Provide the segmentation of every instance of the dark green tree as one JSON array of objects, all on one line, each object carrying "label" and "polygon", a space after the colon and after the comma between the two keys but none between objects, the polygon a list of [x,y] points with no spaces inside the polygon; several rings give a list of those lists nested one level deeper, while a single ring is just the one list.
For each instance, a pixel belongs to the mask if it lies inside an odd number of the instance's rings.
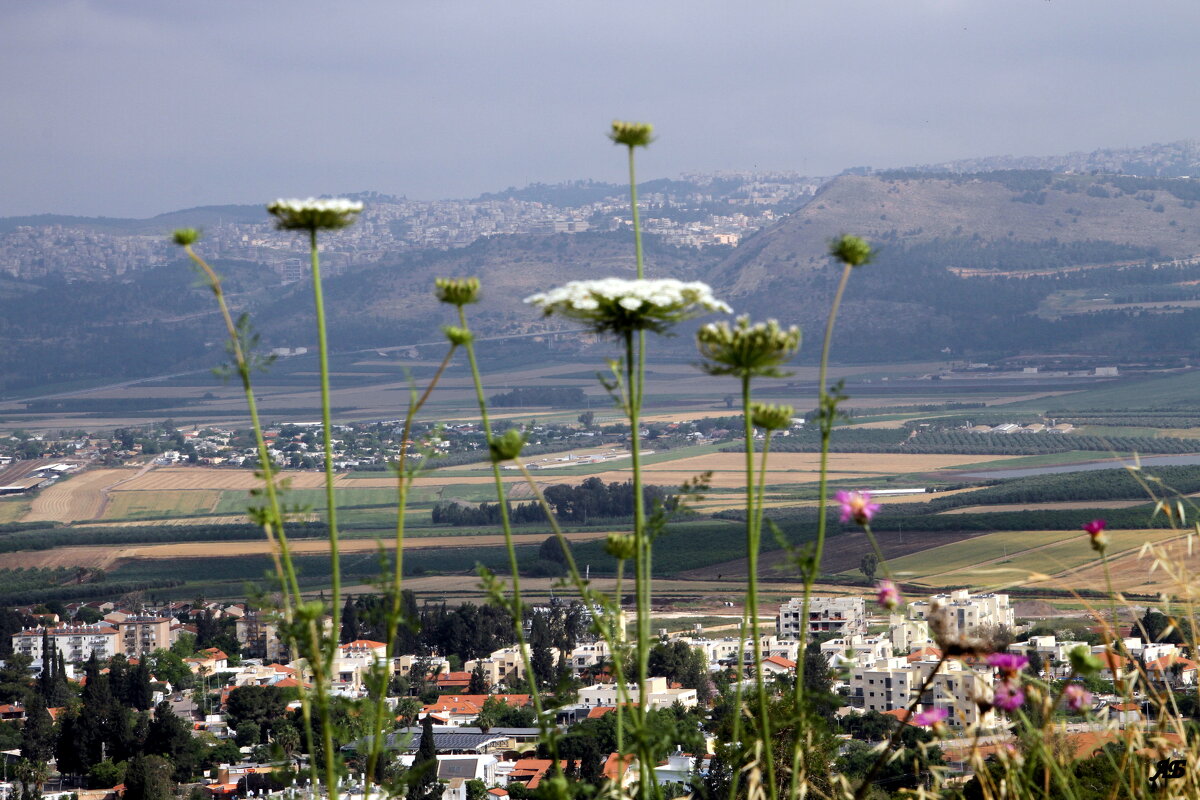
[{"label": "dark green tree", "polygon": [[408,800],[440,800],[445,788],[439,781],[437,773],[438,764],[431,717],[427,716],[422,720],[422,733],[418,750],[411,768],[412,777],[407,794]]},{"label": "dark green tree", "polygon": [[353,597],[348,596],[343,609],[341,617],[342,618],[340,636],[340,643],[345,644],[356,640],[360,638],[358,616],[356,604]]},{"label": "dark green tree", "polygon": [[128,762],[124,781],[126,789],[124,796],[125,800],[172,800],[174,794],[172,780],[172,766],[168,761],[160,756],[150,755],[136,755]]},{"label": "dark green tree", "polygon": [[40,694],[34,694],[26,707],[26,718],[22,728],[21,745],[21,757],[36,762],[48,762],[55,756],[57,741],[55,725]]},{"label": "dark green tree", "polygon": [[487,694],[489,689],[484,672],[482,662],[477,662],[476,667],[472,670],[470,682],[466,693],[474,695],[483,694]]},{"label": "dark green tree", "polygon": [[873,581],[878,567],[878,558],[872,553],[867,553],[861,559],[859,569],[869,581]]},{"label": "dark green tree", "polygon": [[188,724],[173,712],[168,702],[162,701],[154,709],[154,717],[149,726],[144,750],[147,755],[158,755],[167,759],[173,766],[172,778],[177,782],[186,782],[192,778],[196,770],[200,759],[202,745],[192,734]]}]

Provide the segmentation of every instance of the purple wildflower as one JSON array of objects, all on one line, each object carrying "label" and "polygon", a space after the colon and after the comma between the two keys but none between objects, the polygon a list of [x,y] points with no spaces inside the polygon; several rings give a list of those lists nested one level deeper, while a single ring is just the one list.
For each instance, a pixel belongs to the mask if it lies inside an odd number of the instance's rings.
[{"label": "purple wildflower", "polygon": [[903,603],[902,597],[896,584],[888,580],[882,580],[877,585],[877,601],[878,605],[890,611],[895,609]]},{"label": "purple wildflower", "polygon": [[1083,525],[1082,528],[1089,534],[1091,541],[1091,547],[1098,552],[1103,553],[1107,546],[1107,536],[1105,532],[1107,521],[1103,519],[1095,519],[1090,522]]},{"label": "purple wildflower", "polygon": [[912,719],[912,724],[923,727],[935,727],[942,723],[948,716],[948,710],[945,708],[931,708],[915,715]]},{"label": "purple wildflower", "polygon": [[1078,684],[1069,684],[1064,691],[1064,695],[1068,708],[1075,713],[1079,713],[1086,709],[1091,707],[1093,698],[1091,693]]},{"label": "purple wildflower", "polygon": [[1010,712],[1020,707],[1025,702],[1025,695],[1019,684],[1009,679],[1005,679],[995,686],[993,704],[997,708]]},{"label": "purple wildflower", "polygon": [[1014,675],[1022,670],[1030,662],[1026,656],[1004,652],[997,652],[989,655],[987,661],[989,665],[998,669],[1007,677]]},{"label": "purple wildflower", "polygon": [[869,492],[849,491],[838,491],[835,498],[841,507],[841,513],[840,522],[845,523],[852,521],[861,526],[868,525],[876,513],[880,510],[881,506],[870,502],[871,496]]}]

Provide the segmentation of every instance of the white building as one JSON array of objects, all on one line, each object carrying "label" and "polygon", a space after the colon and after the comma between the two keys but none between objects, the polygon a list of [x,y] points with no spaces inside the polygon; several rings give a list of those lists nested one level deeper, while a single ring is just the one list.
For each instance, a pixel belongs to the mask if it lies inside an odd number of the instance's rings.
[{"label": "white building", "polygon": [[[695,707],[698,702],[696,689],[670,689],[666,677],[650,677],[647,681],[645,703],[649,709],[668,708],[677,702],[687,708]],[[582,688],[579,692],[579,704],[591,707],[604,706],[612,707],[621,702],[621,695],[616,684],[598,684]],[[625,697],[631,702],[635,701],[638,695],[638,688],[636,684],[626,684]]]},{"label": "white building", "polygon": [[[92,625],[64,625],[48,629],[51,646],[56,648],[66,662],[80,663],[88,660],[93,653],[100,659],[109,659],[118,652],[118,632],[115,627],[101,623]],[[11,634],[13,651],[31,656],[34,662],[41,662],[45,628],[33,628]]]},{"label": "white building", "polygon": [[793,598],[781,606],[777,620],[777,634],[780,639],[799,639],[811,634],[837,633],[844,636],[865,635],[867,631],[865,602],[862,597],[810,597],[806,620],[802,620],[803,609],[803,598]]},{"label": "white building", "polygon": [[908,606],[909,619],[927,620],[935,608],[944,607],[948,610],[949,628],[947,632],[951,636],[972,635],[982,628],[1013,627],[1015,623],[1014,613],[1007,594],[988,594],[972,595],[966,588],[949,593],[935,595],[926,600],[912,602]]},{"label": "white building", "polygon": [[866,637],[856,635],[849,637],[829,640],[820,645],[820,650],[832,668],[838,669],[844,666],[871,667],[876,661],[892,657],[893,644],[890,639],[883,637]]},{"label": "white building", "polygon": [[852,704],[864,711],[886,712],[906,709],[918,699],[916,694],[933,669],[938,669],[916,707],[917,712],[941,707],[948,711],[947,724],[961,726],[979,723],[988,728],[994,723],[991,711],[981,715],[976,699],[989,696],[993,671],[989,666],[977,671],[959,661],[944,661],[939,668],[937,658],[909,662],[906,658],[890,657],[876,661],[872,667],[857,668],[852,672],[850,686]]}]

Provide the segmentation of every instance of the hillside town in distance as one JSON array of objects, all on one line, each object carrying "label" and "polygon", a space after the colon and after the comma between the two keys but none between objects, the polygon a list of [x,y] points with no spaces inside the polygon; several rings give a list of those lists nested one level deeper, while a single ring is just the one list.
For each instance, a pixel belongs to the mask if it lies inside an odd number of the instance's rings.
[{"label": "hillside town in distance", "polygon": [[[277,615],[247,603],[146,601],[51,604],[0,611],[0,749],[4,749],[6,797],[35,782],[46,795],[92,800],[120,797],[129,782],[171,778],[198,799],[284,793],[283,773],[302,764],[297,688],[313,680],[303,661],[289,658]],[[886,737],[913,715],[935,715],[947,727],[938,747],[927,751],[930,762],[963,774],[972,735],[1001,746],[1010,737],[1008,717],[996,711],[1004,666],[982,658],[947,658],[940,642],[980,639],[1004,643],[1023,668],[1047,680],[1070,678],[1081,701],[1067,722],[1074,746],[1085,748],[1149,713],[1151,706],[1119,697],[1113,683],[1140,669],[1151,678],[1147,691],[1194,687],[1198,665],[1170,640],[1148,643],[1127,629],[1117,652],[1090,627],[1056,630],[1054,620],[1018,625],[1009,596],[960,590],[917,599],[893,611],[855,594],[810,597],[806,617],[799,597],[778,606],[774,629],[754,647],[737,616],[671,633],[664,626],[653,644],[646,705],[691,746],[655,766],[663,785],[705,779],[728,721],[720,698],[741,680],[749,684],[760,665],[777,692],[785,692],[804,658],[806,686],[828,698],[823,703],[846,751]],[[611,725],[620,698],[606,641],[593,633],[589,611],[582,603],[555,601],[530,609],[524,624],[532,675],[527,674],[511,625],[495,607],[405,604],[420,626],[402,631],[389,661],[377,620],[378,597],[366,595],[347,599],[329,690],[346,711],[365,701],[372,668],[385,667],[396,728],[387,738],[387,769],[405,770],[432,753],[445,799],[526,797],[552,766],[540,751],[530,692],[539,692],[566,741],[588,742],[573,764],[583,778],[634,781],[637,769],[620,770]],[[337,734],[351,768],[352,793],[366,736],[351,723]],[[1085,657],[1099,662],[1097,673],[1081,680],[1073,666]],[[1167,617],[1149,610],[1141,628],[1162,633]],[[928,730],[912,726],[910,733],[930,738]],[[629,685],[627,696],[636,703],[637,686]]]},{"label": "hillside town in distance", "polygon": [[[503,192],[468,200],[419,201],[373,193],[349,196],[367,202],[360,222],[321,246],[322,260],[331,271],[374,264],[389,255],[416,250],[464,247],[482,238],[500,235],[572,233],[615,230],[627,225],[628,196],[622,187],[583,182]],[[815,193],[824,180],[791,173],[722,173],[714,175],[685,174],[679,180],[647,183],[639,200],[645,206],[644,231],[661,236],[666,244],[695,247],[718,245],[736,246],[740,239],[794,210]],[[52,275],[90,279],[121,274],[162,264],[178,255],[164,233],[146,225],[98,226],[90,220],[28,218],[0,233],[0,273],[23,279]],[[248,221],[245,207],[205,227],[206,247],[213,259],[240,260],[266,265],[280,276],[281,284],[301,280],[308,245],[288,237],[279,237],[264,210],[259,221]]]}]

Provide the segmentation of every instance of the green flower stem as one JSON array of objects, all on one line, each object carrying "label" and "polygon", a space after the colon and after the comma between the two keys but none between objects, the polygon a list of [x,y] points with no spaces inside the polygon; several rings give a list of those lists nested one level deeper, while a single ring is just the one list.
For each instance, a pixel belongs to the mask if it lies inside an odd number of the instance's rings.
[{"label": "green flower stem", "polygon": [[[794,693],[794,710],[797,720],[801,720],[804,710],[804,683],[805,661],[803,653],[808,641],[807,620],[813,585],[819,575],[827,527],[827,489],[830,442],[836,414],[836,403],[827,390],[828,363],[834,328],[840,306],[853,266],[847,262],[844,266],[825,326],[818,380],[818,407],[821,441],[819,470],[817,536],[813,551],[812,567],[810,573],[805,575],[801,619],[804,629],[801,633],[801,651],[798,655]],[[793,755],[793,764],[791,793],[794,797],[799,790],[798,781],[801,754],[798,747]]]},{"label": "green flower stem", "polygon": [[638,280],[644,278],[644,272],[643,251],[637,192],[634,146],[630,145],[628,149],[628,161],[632,216],[632,222],[635,240],[635,254]]},{"label": "green flower stem", "polygon": [[[568,569],[568,574],[580,597],[590,609],[605,605],[595,591],[591,589],[579,571],[573,553],[553,511],[545,499],[544,494],[524,463],[518,459],[516,463],[546,517],[559,544]],[[622,707],[627,700],[623,658],[623,648],[613,626],[607,620],[600,620],[596,625],[612,656],[612,666],[619,694],[623,696],[616,705],[618,754],[622,752],[623,736],[623,720]],[[616,583],[617,613],[616,617],[619,621],[621,577],[625,559],[619,559]]]},{"label": "green flower stem", "polygon": [[[284,516],[280,502],[272,464],[266,444],[251,377],[251,366],[242,342],[243,336],[234,321],[225,296],[219,275],[188,244],[184,248],[186,254],[202,271],[216,299],[226,327],[235,364],[245,395],[260,464],[267,504],[261,524],[269,542],[273,545],[271,554],[275,569],[281,583],[281,602],[285,625],[290,626],[294,619],[294,603],[299,603],[302,598],[284,526]],[[301,706],[306,749],[310,754],[314,752],[311,699],[302,689],[298,694]],[[316,760],[309,758],[310,779],[315,785],[318,775]]]},{"label": "green flower stem", "polygon": [[[635,707],[639,748],[638,757],[641,786],[649,787],[652,795],[657,796],[652,755],[645,734],[650,629],[651,591],[651,548],[646,523],[642,482],[640,446],[640,414],[644,377],[644,357],[638,357],[635,362],[632,331],[626,331],[624,335],[626,352],[625,365],[628,401],[626,409],[631,429],[631,466],[633,477],[634,507],[635,567],[637,616],[637,667],[638,701]],[[639,356],[644,355],[645,340],[643,330],[639,338]]]},{"label": "green flower stem", "polygon": [[[752,647],[755,663],[755,675],[758,704],[759,726],[758,735],[770,750],[771,730],[767,689],[763,674],[757,586],[758,560],[761,543],[761,529],[759,525],[759,510],[755,489],[754,448],[751,400],[751,376],[745,373],[742,377],[742,397],[745,443],[744,448],[746,480],[746,531],[748,578],[746,600],[753,640]],[[779,795],[774,776],[774,758],[769,756],[766,760],[766,778],[772,800]],[[764,451],[764,470],[766,455]]]},{"label": "green flower stem", "polygon": [[284,590],[282,594],[286,616],[290,616],[290,593],[299,598],[299,587],[290,556],[289,546],[283,526],[283,515],[274,478],[274,472],[264,437],[251,380],[251,368],[242,343],[242,337],[233,319],[224,294],[221,279],[214,270],[188,244],[184,249],[189,258],[201,269],[218,303],[227,332],[236,367],[246,399],[264,482],[264,488],[267,500],[268,518],[263,520],[263,527],[269,541],[279,547],[279,553],[272,549],[272,557]]},{"label": "green flower stem", "polygon": [[[330,543],[330,552],[332,572],[332,614],[334,632],[340,630],[340,596],[341,586],[339,541],[333,467],[331,407],[326,322],[325,318],[317,241],[317,232],[315,228],[310,231],[310,251],[315,312],[318,338],[323,434],[325,486]],[[329,657],[333,657],[336,644],[335,639],[331,641]]]},{"label": "green flower stem", "polygon": [[340,601],[341,589],[340,558],[333,468],[331,406],[326,322],[325,318],[317,241],[317,228],[309,230],[312,278],[318,342],[323,433],[325,487],[331,569],[331,605],[333,634],[328,637],[328,647],[318,649],[313,654],[322,661],[320,676],[314,676],[323,725],[327,790],[332,798],[336,790],[336,756],[333,749],[332,726],[329,718],[328,693],[325,679],[335,657],[340,620],[341,605]]},{"label": "green flower stem", "polygon": [[[748,626],[747,614],[749,610],[745,603],[739,630],[738,645],[736,661],[736,685],[734,691],[734,708],[731,737],[733,744],[741,749],[742,743],[742,709],[744,674],[744,658],[746,633]],[[735,768],[732,772],[729,796],[730,800],[736,800],[739,796],[738,791],[742,770]]]},{"label": "green flower stem", "polygon": [[[543,710],[536,676],[532,668],[531,657],[526,644],[523,627],[523,616],[524,606],[521,594],[519,570],[508,511],[506,493],[504,489],[499,462],[492,456],[491,465],[512,580],[512,606],[514,630],[527,678],[531,688],[530,694],[541,731],[551,751],[552,760],[557,773],[561,769],[558,762],[556,741],[546,736],[548,727]],[[490,453],[494,439],[481,378],[472,339],[467,337],[465,345],[485,437]],[[464,309],[460,304],[457,308],[460,329],[470,331]]]},{"label": "green flower stem", "polygon": [[[408,496],[418,470],[408,468],[407,447],[414,420],[433,392],[449,364],[457,347],[452,344],[423,393],[417,398],[414,391],[403,423],[400,453],[395,467],[397,476],[397,518],[395,536],[395,551],[392,576],[388,591],[391,600],[386,619],[386,644],[383,665],[390,665],[394,654],[395,633],[400,622],[402,608],[403,554]],[[375,699],[373,735],[366,770],[368,780],[373,781],[383,749],[384,736],[391,726],[385,726],[387,689],[390,676],[385,672],[382,677],[383,683]]]}]

